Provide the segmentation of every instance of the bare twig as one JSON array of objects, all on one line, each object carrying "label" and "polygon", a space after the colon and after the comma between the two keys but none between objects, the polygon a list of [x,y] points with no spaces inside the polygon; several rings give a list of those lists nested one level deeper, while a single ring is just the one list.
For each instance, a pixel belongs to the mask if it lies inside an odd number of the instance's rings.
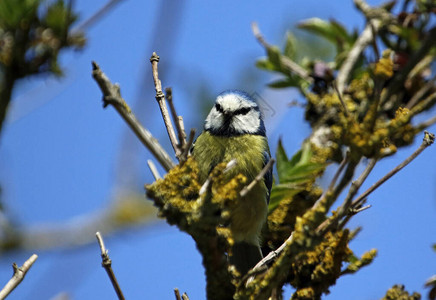
[{"label": "bare twig", "polygon": [[183,118],[177,115],[177,114],[173,101],[172,93],[172,89],[169,87],[165,89],[165,97],[169,105],[173,121],[175,124],[177,132],[179,142],[178,147],[184,147],[184,146],[186,142],[186,134],[184,130]]},{"label": "bare twig", "polygon": [[434,46],[434,42],[436,38],[436,27],[433,27],[428,33],[428,34],[422,42],[420,48],[415,51],[406,64],[397,75],[392,78],[386,92],[383,97],[382,103],[389,100],[391,96],[395,94],[402,89],[404,89],[404,82],[408,77],[412,70],[421,60],[425,59],[425,57]]},{"label": "bare twig", "polygon": [[93,25],[98,21],[114,7],[121,0],[110,0],[105,4],[95,13],[90,17],[77,26],[77,27],[73,28],[72,32],[74,33],[86,30],[87,29]]},{"label": "bare twig", "polygon": [[436,76],[430,80],[420,89],[414,94],[408,103],[407,102],[406,108],[410,109],[415,106],[422,97],[435,86],[436,80]]},{"label": "bare twig", "polygon": [[150,170],[152,174],[156,181],[157,180],[162,178],[158,171],[156,166],[155,165],[152,160],[147,160],[147,163]]},{"label": "bare twig", "polygon": [[[353,216],[372,207],[372,205],[361,206],[361,208],[360,205],[353,208],[354,207],[349,208],[348,213],[345,218],[340,221],[338,225],[338,230],[342,230],[351,218]],[[360,203],[363,205],[365,203],[366,199],[365,199]]]},{"label": "bare twig", "polygon": [[179,289],[177,288],[175,288],[174,291],[176,300],[182,300]]},{"label": "bare twig", "polygon": [[3,288],[0,292],[0,299],[5,299],[23,280],[26,274],[30,268],[34,263],[38,257],[35,253],[29,259],[25,261],[23,265],[19,268],[14,262],[12,266],[13,268],[13,276]]},{"label": "bare twig", "polygon": [[368,209],[372,207],[372,205],[367,205],[360,208],[352,209],[350,209],[350,214],[354,215]]},{"label": "bare twig", "polygon": [[436,116],[433,117],[417,125],[416,128],[419,131],[421,131],[427,128],[436,123]]},{"label": "bare twig", "polygon": [[[313,79],[310,75],[308,71],[307,71],[299,65],[287,57],[282,55],[280,57],[280,63],[294,73],[303,79],[309,82],[309,83],[313,83]],[[265,50],[270,51],[272,48],[272,46],[266,42],[263,36],[260,31],[258,26],[256,22],[253,22],[251,26],[252,27],[252,31],[255,37],[258,41],[265,49]]]},{"label": "bare twig", "polygon": [[350,157],[350,153],[351,152],[347,151],[344,157],[334,175],[330,183],[328,188],[323,193],[319,199],[317,201],[314,206],[316,208],[317,206],[322,204],[327,196],[333,192],[335,186],[338,179],[344,168],[348,162]]},{"label": "bare twig", "polygon": [[97,63],[92,62],[93,68],[92,74],[103,94],[104,107],[111,104],[126,122],[143,144],[148,148],[163,167],[167,171],[174,167],[175,165],[169,155],[147,129],[144,128],[136,118],[121,95],[119,86],[111,83],[109,79],[101,70]]},{"label": "bare twig", "polygon": [[353,197],[355,196],[359,189],[375,166],[377,159],[371,159],[364,171],[362,173],[356,181],[352,182],[351,186],[347,195],[340,207],[337,210],[336,214],[331,218],[326,219],[322,224],[318,226],[317,231],[320,232],[324,232],[328,231],[331,227],[335,226],[343,217],[349,213],[349,212]]},{"label": "bare twig", "polygon": [[175,152],[176,157],[179,158],[181,154],[181,150],[178,144],[175,131],[169,115],[165,100],[165,96],[162,90],[162,85],[159,79],[158,74],[158,68],[159,56],[154,51],[150,59],[150,61],[152,66],[152,70],[154,82],[156,93],[155,97],[159,105],[161,112],[167,131],[170,141]]},{"label": "bare twig", "polygon": [[[199,191],[199,195],[201,196],[208,189],[210,185],[212,180],[212,176],[210,174],[209,176],[206,180],[202,186]],[[237,164],[237,163],[236,159],[232,159],[231,161],[227,163],[226,167],[223,172],[224,173],[226,173],[234,168]]]},{"label": "bare twig", "polygon": [[[364,50],[374,39],[376,33],[378,32],[382,25],[381,21],[377,19],[372,20],[370,19],[361,34],[358,38],[349,52],[345,60],[339,69],[338,74],[336,79],[338,92],[341,94],[343,94],[346,84],[352,72],[354,66],[358,60],[361,54]],[[357,7],[364,5],[363,1],[354,0]]]},{"label": "bare twig", "polygon": [[280,247],[275,250],[270,252],[260,261],[253,267],[253,269],[248,272],[245,277],[248,278],[255,274],[264,269],[266,265],[267,265],[276,258],[277,258],[284,249],[288,243],[292,243],[293,239],[293,231],[290,236],[287,239]]},{"label": "bare twig", "polygon": [[343,107],[344,109],[344,113],[347,118],[348,116],[349,118],[350,114],[346,105],[344,101],[342,96],[342,92],[340,92],[337,86],[336,82],[333,82],[333,86]]},{"label": "bare twig", "polygon": [[182,294],[182,300],[189,300],[189,298],[186,292]]},{"label": "bare twig", "polygon": [[195,135],[196,130],[192,128],[190,132],[189,138],[187,142],[185,143],[183,147],[183,151],[180,157],[180,161],[183,163],[187,158],[189,154],[190,149],[194,141]]},{"label": "bare twig", "polygon": [[118,299],[123,300],[125,299],[111,266],[111,259],[109,258],[108,251],[105,247],[103,239],[99,231],[98,233],[97,231],[96,236],[100,247],[102,260],[102,266],[106,271],[109,277],[118,297]]},{"label": "bare twig", "polygon": [[255,178],[251,183],[246,186],[241,190],[240,195],[241,197],[245,197],[254,187],[257,183],[263,179],[265,175],[272,167],[275,161],[275,159],[271,158],[261,171]]},{"label": "bare twig", "polygon": [[354,208],[357,206],[366,198],[376,189],[385,182],[398,172],[412,161],[429,146],[434,143],[435,135],[426,131],[425,130],[423,141],[419,148],[401,163],[374,184],[362,194],[352,202],[351,207]]}]

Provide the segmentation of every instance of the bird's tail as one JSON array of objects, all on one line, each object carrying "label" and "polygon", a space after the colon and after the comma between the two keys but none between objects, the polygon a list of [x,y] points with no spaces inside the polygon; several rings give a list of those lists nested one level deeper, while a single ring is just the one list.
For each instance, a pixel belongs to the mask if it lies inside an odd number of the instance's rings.
[{"label": "bird's tail", "polygon": [[232,248],[231,255],[229,258],[230,263],[235,266],[241,275],[244,275],[258,263],[263,257],[259,246],[257,245],[250,244],[246,242],[235,242]]}]

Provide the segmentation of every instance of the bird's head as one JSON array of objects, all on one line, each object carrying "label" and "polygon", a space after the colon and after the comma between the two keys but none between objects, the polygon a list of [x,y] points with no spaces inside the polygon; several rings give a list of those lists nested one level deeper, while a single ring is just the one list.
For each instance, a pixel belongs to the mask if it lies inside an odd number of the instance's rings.
[{"label": "bird's head", "polygon": [[265,129],[260,110],[257,104],[250,95],[244,92],[236,90],[222,92],[217,98],[214,106],[207,117],[205,123],[205,130],[214,135],[225,136],[233,136],[246,134],[265,135]]}]

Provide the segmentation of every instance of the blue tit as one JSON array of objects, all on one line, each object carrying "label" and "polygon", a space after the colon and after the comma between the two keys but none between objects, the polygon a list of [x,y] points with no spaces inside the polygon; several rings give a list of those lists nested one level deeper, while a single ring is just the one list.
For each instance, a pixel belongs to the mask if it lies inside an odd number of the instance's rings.
[{"label": "blue tit", "polygon": [[[238,164],[226,174],[229,179],[239,174],[246,176],[248,184],[256,177],[270,159],[270,153],[264,124],[258,104],[246,92],[234,90],[221,93],[217,98],[214,106],[205,120],[204,131],[196,140],[192,154],[199,166],[199,177],[200,183],[204,182],[212,170],[217,164],[235,159]],[[261,181],[244,197],[239,199],[230,215],[230,228],[235,242],[229,259],[230,263],[236,267],[241,274],[245,274],[261,260],[262,256],[259,244],[260,234],[266,219],[272,182],[272,170],[269,170]]]}]

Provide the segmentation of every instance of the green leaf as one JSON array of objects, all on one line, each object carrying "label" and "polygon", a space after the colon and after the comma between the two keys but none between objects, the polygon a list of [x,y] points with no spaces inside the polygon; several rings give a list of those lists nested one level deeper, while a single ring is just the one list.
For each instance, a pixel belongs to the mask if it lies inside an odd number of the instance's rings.
[{"label": "green leaf", "polygon": [[22,29],[27,29],[34,20],[37,19],[37,13],[38,7],[41,1],[39,0],[24,0],[20,1],[14,0],[0,0],[0,27],[1,27],[7,30],[15,30],[20,27]]},{"label": "green leaf", "polygon": [[45,16],[42,21],[48,28],[51,28],[57,37],[62,37],[66,36],[70,25],[77,19],[77,15],[70,11],[68,7],[63,0],[58,0],[50,5],[47,10]]},{"label": "green leaf", "polygon": [[280,184],[273,186],[270,197],[270,201],[268,207],[269,212],[271,212],[275,209],[276,209],[280,202],[284,199],[288,199],[292,197],[303,190],[305,189],[301,187],[302,186],[287,184]]},{"label": "green leaf", "polygon": [[306,163],[304,164],[300,164],[292,168],[287,169],[282,175],[281,182],[285,182],[302,183],[306,182],[315,178],[317,173],[325,168],[325,164],[310,163]]},{"label": "green leaf", "polygon": [[432,244],[434,245],[432,247],[435,252],[436,250],[436,244]]},{"label": "green leaf", "polygon": [[267,59],[259,59],[258,61],[257,59],[256,65],[258,68],[270,71],[278,71],[274,65]]},{"label": "green leaf", "polygon": [[343,51],[345,49],[349,49],[353,45],[355,40],[354,36],[349,34],[345,28],[339,23],[335,21],[327,21],[317,18],[311,18],[299,24],[298,27],[302,29],[324,38],[334,44],[337,48],[339,52]]},{"label": "green leaf", "polygon": [[296,51],[296,47],[297,41],[295,37],[291,32],[287,32],[287,37],[285,47],[283,53],[283,54],[293,60],[295,60]]},{"label": "green leaf", "polygon": [[267,85],[271,88],[277,88],[296,87],[300,87],[301,85],[301,81],[299,78],[292,76],[293,77],[288,77],[282,80],[275,81]]},{"label": "green leaf", "polygon": [[316,163],[312,162],[311,159],[313,154],[309,143],[304,143],[303,147],[289,160],[287,156],[281,140],[279,141],[276,153],[277,167],[277,171],[279,179],[279,184],[273,186],[270,198],[269,212],[270,212],[276,208],[283,199],[289,198],[306,189],[308,183],[314,180],[320,171],[324,170],[327,164]]},{"label": "green leaf", "polygon": [[285,151],[283,147],[281,139],[279,139],[278,146],[276,152],[276,166],[278,174],[279,180],[281,180],[282,174],[285,172],[289,161]]},{"label": "green leaf", "polygon": [[281,64],[281,56],[280,49],[276,46],[272,46],[267,49],[267,54],[270,62],[274,65],[275,69],[279,71],[282,69]]},{"label": "green leaf", "polygon": [[336,30],[332,28],[331,24],[328,22],[319,18],[311,18],[309,19],[304,21],[298,24],[298,28],[308,31],[334,42],[336,38]]}]

